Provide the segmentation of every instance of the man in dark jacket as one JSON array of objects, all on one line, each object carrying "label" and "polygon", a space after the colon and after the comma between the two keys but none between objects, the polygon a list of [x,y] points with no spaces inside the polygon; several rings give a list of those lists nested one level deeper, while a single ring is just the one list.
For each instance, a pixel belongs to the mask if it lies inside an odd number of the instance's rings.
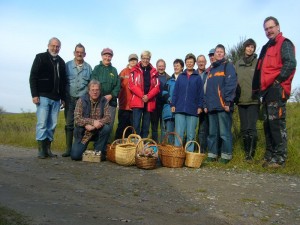
[{"label": "man in dark jacket", "polygon": [[88,86],[88,93],[84,95],[78,99],[74,113],[75,124],[74,135],[75,139],[72,146],[71,155],[72,160],[82,160],[82,155],[85,151],[90,141],[94,141],[94,147],[96,152],[101,152],[101,159],[102,161],[106,159],[106,142],[109,137],[110,133],[110,128],[111,116],[109,108],[109,102],[104,96],[102,97],[100,96],[101,90],[100,82],[96,80],[91,80]]},{"label": "man in dark jacket", "polygon": [[47,52],[37,54],[33,63],[30,74],[30,79],[29,79],[32,98],[33,103],[37,105],[37,112],[36,139],[38,143],[38,158],[43,159],[47,157],[57,157],[51,152],[50,148],[56,126],[60,108],[60,105],[64,105],[66,81],[65,68],[65,61],[58,55],[61,45],[60,40],[54,37],[49,40]]},{"label": "man in dark jacket", "polygon": [[264,112],[264,129],[266,140],[266,151],[265,153],[263,167],[275,168],[284,167],[287,155],[287,143],[286,120],[286,102],[290,95],[292,80],[294,76],[296,67],[295,48],[292,42],[283,36],[278,21],[275,17],[267,17],[264,21],[264,27],[265,33],[269,41],[262,48],[256,68],[252,86],[254,94],[258,92],[262,100]]}]

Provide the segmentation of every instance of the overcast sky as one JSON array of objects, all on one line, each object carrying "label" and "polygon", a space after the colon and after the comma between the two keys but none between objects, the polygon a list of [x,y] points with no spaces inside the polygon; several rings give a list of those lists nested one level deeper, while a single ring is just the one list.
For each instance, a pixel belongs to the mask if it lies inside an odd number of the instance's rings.
[{"label": "overcast sky", "polygon": [[[83,1],[71,0],[0,0],[1,49],[0,60],[0,104],[7,112],[35,111],[35,106],[32,102],[29,86],[29,77],[31,66],[36,54],[46,51],[48,42],[51,37],[58,37],[62,43],[60,55],[66,62],[72,60],[75,45],[80,42],[86,47],[87,55],[85,59],[93,68],[101,61],[100,53],[103,48],[108,47],[112,48],[114,52],[112,63],[119,72],[127,65],[128,54],[135,53],[139,54],[144,50],[150,50],[152,54],[151,64],[155,65],[157,59],[162,58],[167,62],[167,71],[169,75],[173,73],[172,62],[177,58],[184,58],[186,54],[191,52],[197,56],[201,54],[207,55],[209,50],[220,43],[227,47],[231,47],[237,43],[243,38],[253,38],[257,44],[258,55],[262,46],[268,41],[263,31],[263,20],[268,16],[275,16],[279,21],[283,35],[292,40],[296,47],[300,46],[299,17],[300,2],[291,0],[234,0],[230,1],[218,0],[211,1],[195,0],[153,0],[149,1],[123,0],[87,0]],[[293,88],[300,86],[299,72],[296,73],[293,83]]]}]

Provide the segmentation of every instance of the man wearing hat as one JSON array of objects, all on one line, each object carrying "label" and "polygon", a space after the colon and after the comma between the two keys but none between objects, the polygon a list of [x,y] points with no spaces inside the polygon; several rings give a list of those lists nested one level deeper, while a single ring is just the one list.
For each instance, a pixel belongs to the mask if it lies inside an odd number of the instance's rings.
[{"label": "man wearing hat", "polygon": [[[101,94],[106,98],[109,103],[109,108],[111,116],[110,130],[111,132],[113,127],[116,111],[117,103],[117,99],[120,89],[120,81],[116,68],[112,66],[111,61],[113,56],[113,52],[114,51],[109,48],[104,48],[101,53],[102,60],[99,65],[95,66],[94,70],[92,72],[92,79],[98,80],[100,82],[101,86]],[[101,153],[102,160],[105,160],[106,156],[106,151],[105,153],[103,149],[102,155]],[[106,145],[108,139],[105,144]]]},{"label": "man wearing hat", "polygon": [[[118,97],[119,102],[118,119],[118,125],[115,136],[115,139],[121,139],[124,129],[128,126],[132,126],[132,111],[130,107],[130,103],[132,95],[131,92],[128,87],[128,84],[132,68],[137,65],[138,61],[138,56],[135,54],[130,54],[128,58],[128,63],[127,67],[122,70],[119,75],[120,80],[121,84],[121,88]],[[130,130],[128,130],[126,134],[126,138],[129,134]]]}]

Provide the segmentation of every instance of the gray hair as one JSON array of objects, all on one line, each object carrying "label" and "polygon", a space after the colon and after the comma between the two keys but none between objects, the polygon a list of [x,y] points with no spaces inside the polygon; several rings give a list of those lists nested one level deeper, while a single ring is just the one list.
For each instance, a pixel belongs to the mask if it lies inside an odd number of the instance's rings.
[{"label": "gray hair", "polygon": [[75,50],[76,52],[76,48],[83,48],[85,53],[85,47],[80,43],[79,43],[75,46]]},{"label": "gray hair", "polygon": [[150,59],[152,55],[150,51],[145,50],[145,52],[144,50],[141,54],[141,58],[144,56],[148,56]]},{"label": "gray hair", "polygon": [[54,37],[53,37],[49,40],[48,45],[50,45],[53,40],[54,40],[58,41],[60,46],[61,46],[61,42],[58,38]]},{"label": "gray hair", "polygon": [[93,85],[98,85],[100,90],[101,90],[101,85],[99,81],[94,79],[93,79],[89,82],[88,86],[88,90],[90,90],[90,87]]}]

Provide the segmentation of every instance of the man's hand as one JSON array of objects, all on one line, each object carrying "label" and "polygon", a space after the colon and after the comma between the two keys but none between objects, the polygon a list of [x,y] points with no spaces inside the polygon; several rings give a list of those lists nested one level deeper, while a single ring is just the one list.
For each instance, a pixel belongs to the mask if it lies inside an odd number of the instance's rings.
[{"label": "man's hand", "polygon": [[99,121],[101,120],[94,120],[93,126],[97,129],[99,129],[104,125]]},{"label": "man's hand", "polygon": [[112,95],[105,95],[104,97],[106,98],[108,102],[112,99]]},{"label": "man's hand", "polygon": [[148,101],[149,100],[147,95],[144,95],[142,98],[143,102],[147,103]]},{"label": "man's hand", "polygon": [[208,113],[208,109],[206,108],[204,108],[204,112],[207,113]]},{"label": "man's hand", "polygon": [[86,130],[91,131],[95,129],[97,129],[93,126],[88,124],[88,125],[85,126],[85,128]]},{"label": "man's hand", "polygon": [[34,104],[38,105],[40,102],[39,97],[33,97],[32,100]]},{"label": "man's hand", "polygon": [[174,106],[172,107],[171,108],[171,112],[174,113],[176,109]]},{"label": "man's hand", "polygon": [[224,109],[226,112],[230,112],[230,107],[225,105]]},{"label": "man's hand", "polygon": [[197,109],[197,114],[201,114],[202,113],[202,109],[200,108]]}]

